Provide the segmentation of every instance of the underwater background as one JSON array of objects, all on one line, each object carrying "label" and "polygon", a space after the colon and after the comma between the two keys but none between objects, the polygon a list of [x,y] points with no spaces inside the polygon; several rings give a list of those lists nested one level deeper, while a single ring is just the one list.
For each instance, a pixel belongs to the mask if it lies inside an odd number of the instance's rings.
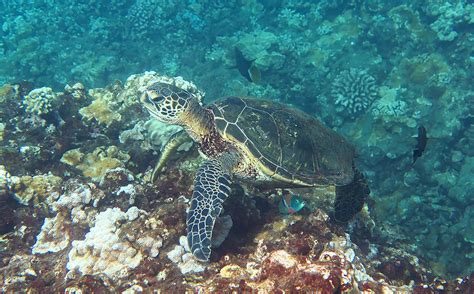
[{"label": "underwater background", "polygon": [[[321,263],[328,247],[346,257],[359,290],[397,286],[413,290],[428,285],[434,291],[449,287],[463,292],[474,276],[474,73],[474,4],[470,1],[379,1],[258,1],[254,0],[222,1],[113,0],[107,1],[0,1],[0,269],[0,290],[86,288],[136,291],[150,287],[175,290],[198,286],[207,291],[221,287],[262,290],[324,288],[331,286],[301,269],[308,259]],[[176,77],[208,104],[222,96],[235,95],[267,98],[300,108],[345,136],[358,149],[357,165],[369,181],[371,195],[363,212],[343,229],[330,222],[332,190],[296,191],[308,202],[302,212],[286,217],[278,210],[280,191],[253,191],[236,185],[225,209],[230,216],[224,223],[228,231],[209,266],[185,258],[186,246],[178,238],[185,233],[185,213],[195,171],[200,163],[195,145],[179,150],[158,182],[152,185],[148,179],[162,147],[178,127],[164,125],[152,120],[139,103],[141,88],[149,81],[161,76]],[[344,283],[340,271],[346,267],[343,262],[328,269],[343,291],[355,287],[353,282]],[[426,130],[426,142],[419,134],[419,129]],[[291,273],[296,280],[283,281]]]}]

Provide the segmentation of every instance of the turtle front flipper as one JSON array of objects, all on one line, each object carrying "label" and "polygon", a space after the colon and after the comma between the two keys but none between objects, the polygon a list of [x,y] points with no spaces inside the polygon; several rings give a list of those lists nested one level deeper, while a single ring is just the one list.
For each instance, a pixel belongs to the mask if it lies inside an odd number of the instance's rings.
[{"label": "turtle front flipper", "polygon": [[160,173],[170,157],[180,146],[187,142],[192,142],[192,140],[189,136],[186,131],[182,130],[170,136],[171,137],[161,150],[160,157],[152,173],[151,181],[153,184],[157,180],[159,173]]},{"label": "turtle front flipper", "polygon": [[237,161],[235,155],[230,153],[226,153],[216,158],[204,162],[198,171],[195,180],[193,193],[190,208],[187,217],[187,238],[192,254],[199,260],[204,261],[208,261],[211,253],[211,242],[213,229],[216,219],[220,214],[223,208],[222,204],[228,196],[230,192],[231,179],[230,177],[232,168]]},{"label": "turtle front flipper", "polygon": [[345,223],[352,219],[358,212],[360,212],[367,198],[370,193],[370,190],[367,181],[362,173],[356,169],[354,169],[354,178],[352,182],[346,185],[342,186],[336,186],[335,214],[334,214],[335,220],[340,222]]}]

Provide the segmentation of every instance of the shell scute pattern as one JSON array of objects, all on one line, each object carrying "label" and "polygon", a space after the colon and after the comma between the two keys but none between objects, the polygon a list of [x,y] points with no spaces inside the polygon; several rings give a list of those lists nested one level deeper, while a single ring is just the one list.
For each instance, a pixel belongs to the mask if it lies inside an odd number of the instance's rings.
[{"label": "shell scute pattern", "polygon": [[217,128],[223,137],[248,150],[249,156],[269,170],[268,176],[272,177],[276,176],[285,178],[289,182],[302,182],[308,185],[345,184],[351,181],[353,177],[352,162],[354,155],[354,148],[339,135],[305,113],[276,102],[249,98],[229,97],[217,101],[210,107],[214,114]]}]

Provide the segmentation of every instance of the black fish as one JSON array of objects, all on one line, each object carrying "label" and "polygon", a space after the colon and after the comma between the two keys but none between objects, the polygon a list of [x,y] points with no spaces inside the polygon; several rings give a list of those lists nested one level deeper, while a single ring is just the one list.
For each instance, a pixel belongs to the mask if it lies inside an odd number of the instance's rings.
[{"label": "black fish", "polygon": [[253,61],[250,61],[245,58],[240,50],[236,47],[235,50],[235,57],[236,67],[243,77],[244,77],[250,82],[258,83],[260,81],[261,75],[259,70],[255,65]]},{"label": "black fish", "polygon": [[413,159],[412,166],[418,158],[422,156],[422,155],[425,150],[427,142],[427,135],[426,130],[424,126],[420,125],[418,128],[417,146],[416,147],[413,151]]}]

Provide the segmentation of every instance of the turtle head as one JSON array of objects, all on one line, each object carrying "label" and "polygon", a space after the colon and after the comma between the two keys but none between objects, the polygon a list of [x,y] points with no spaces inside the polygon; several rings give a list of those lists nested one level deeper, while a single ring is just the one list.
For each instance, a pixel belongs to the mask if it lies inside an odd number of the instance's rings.
[{"label": "turtle head", "polygon": [[146,88],[140,99],[142,103],[147,109],[153,117],[163,122],[171,124],[180,124],[183,120],[183,116],[188,108],[188,106],[194,102],[198,103],[196,96],[193,94],[174,85],[160,82],[156,82]]}]

